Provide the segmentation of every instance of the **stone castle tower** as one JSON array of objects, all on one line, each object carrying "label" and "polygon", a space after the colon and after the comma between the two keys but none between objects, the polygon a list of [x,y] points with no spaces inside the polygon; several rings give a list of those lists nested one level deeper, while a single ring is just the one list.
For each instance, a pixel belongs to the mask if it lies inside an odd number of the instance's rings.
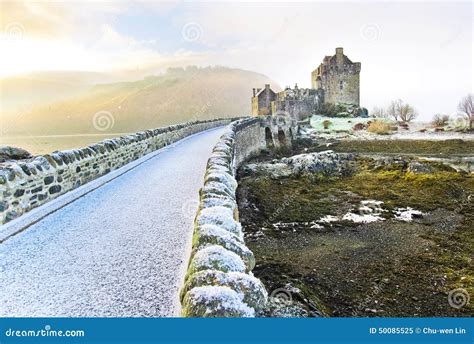
[{"label": "stone castle tower", "polygon": [[312,89],[322,89],[324,92],[324,103],[339,103],[350,104],[360,106],[360,77],[361,63],[357,62],[353,63],[343,52],[343,48],[336,48],[336,54],[332,56],[326,56],[318,68],[311,73]]}]

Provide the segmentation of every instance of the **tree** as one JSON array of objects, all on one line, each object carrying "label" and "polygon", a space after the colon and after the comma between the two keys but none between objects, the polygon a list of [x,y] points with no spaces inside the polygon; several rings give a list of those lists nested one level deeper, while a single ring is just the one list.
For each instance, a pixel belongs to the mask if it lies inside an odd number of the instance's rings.
[{"label": "tree", "polygon": [[399,114],[401,121],[405,122],[409,122],[413,120],[417,117],[418,113],[417,112],[411,105],[402,103],[399,109]]},{"label": "tree", "polygon": [[463,98],[462,99],[458,105],[458,110],[463,114],[461,115],[466,116],[467,119],[469,124],[469,130],[473,130],[474,116],[474,96],[473,94],[469,94]]},{"label": "tree", "polygon": [[398,121],[399,119],[399,113],[398,109],[400,108],[400,104],[402,104],[402,100],[400,99],[399,99],[391,102],[387,108],[386,113],[387,116],[392,118],[393,120]]},{"label": "tree", "polygon": [[409,122],[416,118],[418,114],[414,107],[409,104],[405,104],[400,98],[391,102],[386,111],[388,117],[391,117],[393,120],[398,121]]},{"label": "tree", "polygon": [[385,109],[383,107],[379,107],[377,106],[373,108],[371,112],[372,116],[378,118],[385,118],[387,116],[386,113]]},{"label": "tree", "polygon": [[441,114],[434,114],[432,122],[433,126],[438,127],[442,127],[446,125],[449,121],[449,115]]}]

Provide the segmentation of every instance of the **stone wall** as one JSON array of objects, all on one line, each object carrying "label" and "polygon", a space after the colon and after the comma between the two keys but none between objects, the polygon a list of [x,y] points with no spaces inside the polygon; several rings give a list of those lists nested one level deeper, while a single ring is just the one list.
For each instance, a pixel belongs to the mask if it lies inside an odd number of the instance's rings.
[{"label": "stone wall", "polygon": [[262,147],[261,126],[263,121],[259,118],[241,120],[231,123],[215,147],[207,165],[204,185],[200,193],[200,205],[195,221],[193,248],[184,286],[181,291],[182,315],[189,317],[257,317],[266,305],[268,296],[265,288],[261,281],[253,276],[251,272],[255,265],[254,255],[245,244],[241,225],[238,221],[238,213],[235,193],[237,186],[235,172],[241,162],[250,156],[258,154]]},{"label": "stone wall", "polygon": [[311,73],[312,87],[316,89],[323,89],[324,93],[324,102],[333,104],[342,103],[347,104],[360,105],[360,80],[361,62],[352,62],[343,52],[343,48],[336,48],[336,54],[332,56],[326,56],[323,61],[317,69]]},{"label": "stone wall", "polygon": [[220,119],[216,120],[193,122],[145,131],[134,134],[106,140],[83,148],[56,152],[21,161],[9,161],[0,164],[0,193],[2,197],[0,201],[0,223],[5,223],[61,195],[145,155],[190,135],[204,130],[228,124],[231,119]]},{"label": "stone wall", "polygon": [[360,102],[360,92],[359,88],[360,82],[360,67],[348,66],[343,68],[338,71],[332,70],[328,71],[326,79],[325,99],[325,103],[330,103],[334,104],[339,103],[353,104],[359,106]]}]

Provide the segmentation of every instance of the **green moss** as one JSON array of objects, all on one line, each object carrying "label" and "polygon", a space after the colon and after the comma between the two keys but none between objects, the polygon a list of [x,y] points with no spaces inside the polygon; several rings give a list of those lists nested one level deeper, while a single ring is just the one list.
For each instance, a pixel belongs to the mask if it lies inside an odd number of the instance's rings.
[{"label": "green moss", "polygon": [[[392,165],[381,168],[373,168],[370,159],[358,159],[358,172],[351,176],[339,178],[327,177],[320,175],[274,180],[267,177],[247,178],[240,181],[240,185],[250,190],[251,197],[263,212],[265,218],[274,222],[280,221],[289,222],[297,220],[301,222],[316,220],[326,215],[335,215],[341,204],[334,199],[339,198],[346,199],[356,205],[362,199],[368,199],[383,200],[389,209],[397,207],[410,207],[423,211],[431,211],[437,208],[456,209],[459,199],[470,194],[474,194],[474,177],[458,173],[452,170],[448,171],[440,170],[434,165],[435,172],[426,174],[409,172],[400,165]],[[352,199],[346,195],[347,191],[359,196]]]},{"label": "green moss", "polygon": [[[303,176],[295,178],[273,179],[266,177],[247,177],[239,181],[239,196],[243,195],[259,209],[256,214],[249,208],[239,209],[246,230],[261,227],[261,222],[304,222],[316,220],[326,215],[341,214],[341,209],[359,206],[360,200],[371,199],[384,201],[384,209],[392,210],[397,207],[411,207],[426,213],[441,210],[457,216],[458,220],[446,219],[448,226],[438,226],[429,224],[388,221],[371,227],[365,231],[345,223],[336,225],[322,232],[311,230],[301,226],[289,232],[267,231],[264,237],[246,242],[256,255],[257,263],[256,274],[261,273],[263,282],[272,290],[288,283],[300,289],[306,299],[305,304],[312,304],[325,315],[337,315],[352,316],[354,309],[357,315],[368,316],[380,315],[364,312],[365,308],[379,308],[374,304],[365,307],[363,299],[373,292],[374,285],[382,285],[382,291],[377,296],[386,312],[381,316],[451,316],[472,314],[474,310],[473,303],[458,311],[447,304],[447,295],[452,289],[463,288],[472,296],[474,292],[474,273],[472,268],[474,253],[474,200],[469,201],[469,195],[474,195],[474,176],[457,172],[438,163],[427,163],[433,173],[409,173],[405,162],[381,165],[375,160],[367,158],[358,158],[355,163],[357,172],[349,176],[339,178],[320,176]],[[339,293],[334,295],[335,288]]]}]

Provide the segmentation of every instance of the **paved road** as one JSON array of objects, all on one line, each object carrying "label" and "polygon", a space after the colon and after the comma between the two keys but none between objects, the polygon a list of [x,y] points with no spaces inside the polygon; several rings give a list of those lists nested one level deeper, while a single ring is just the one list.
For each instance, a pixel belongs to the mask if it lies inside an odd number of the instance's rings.
[{"label": "paved road", "polygon": [[193,218],[197,208],[198,191],[202,184],[206,163],[213,146],[225,129],[219,128],[195,135],[165,150],[153,158],[79,199],[53,213],[24,231],[0,244],[0,316],[119,316],[124,317],[171,316],[179,314],[178,290],[184,275],[191,244]]}]

